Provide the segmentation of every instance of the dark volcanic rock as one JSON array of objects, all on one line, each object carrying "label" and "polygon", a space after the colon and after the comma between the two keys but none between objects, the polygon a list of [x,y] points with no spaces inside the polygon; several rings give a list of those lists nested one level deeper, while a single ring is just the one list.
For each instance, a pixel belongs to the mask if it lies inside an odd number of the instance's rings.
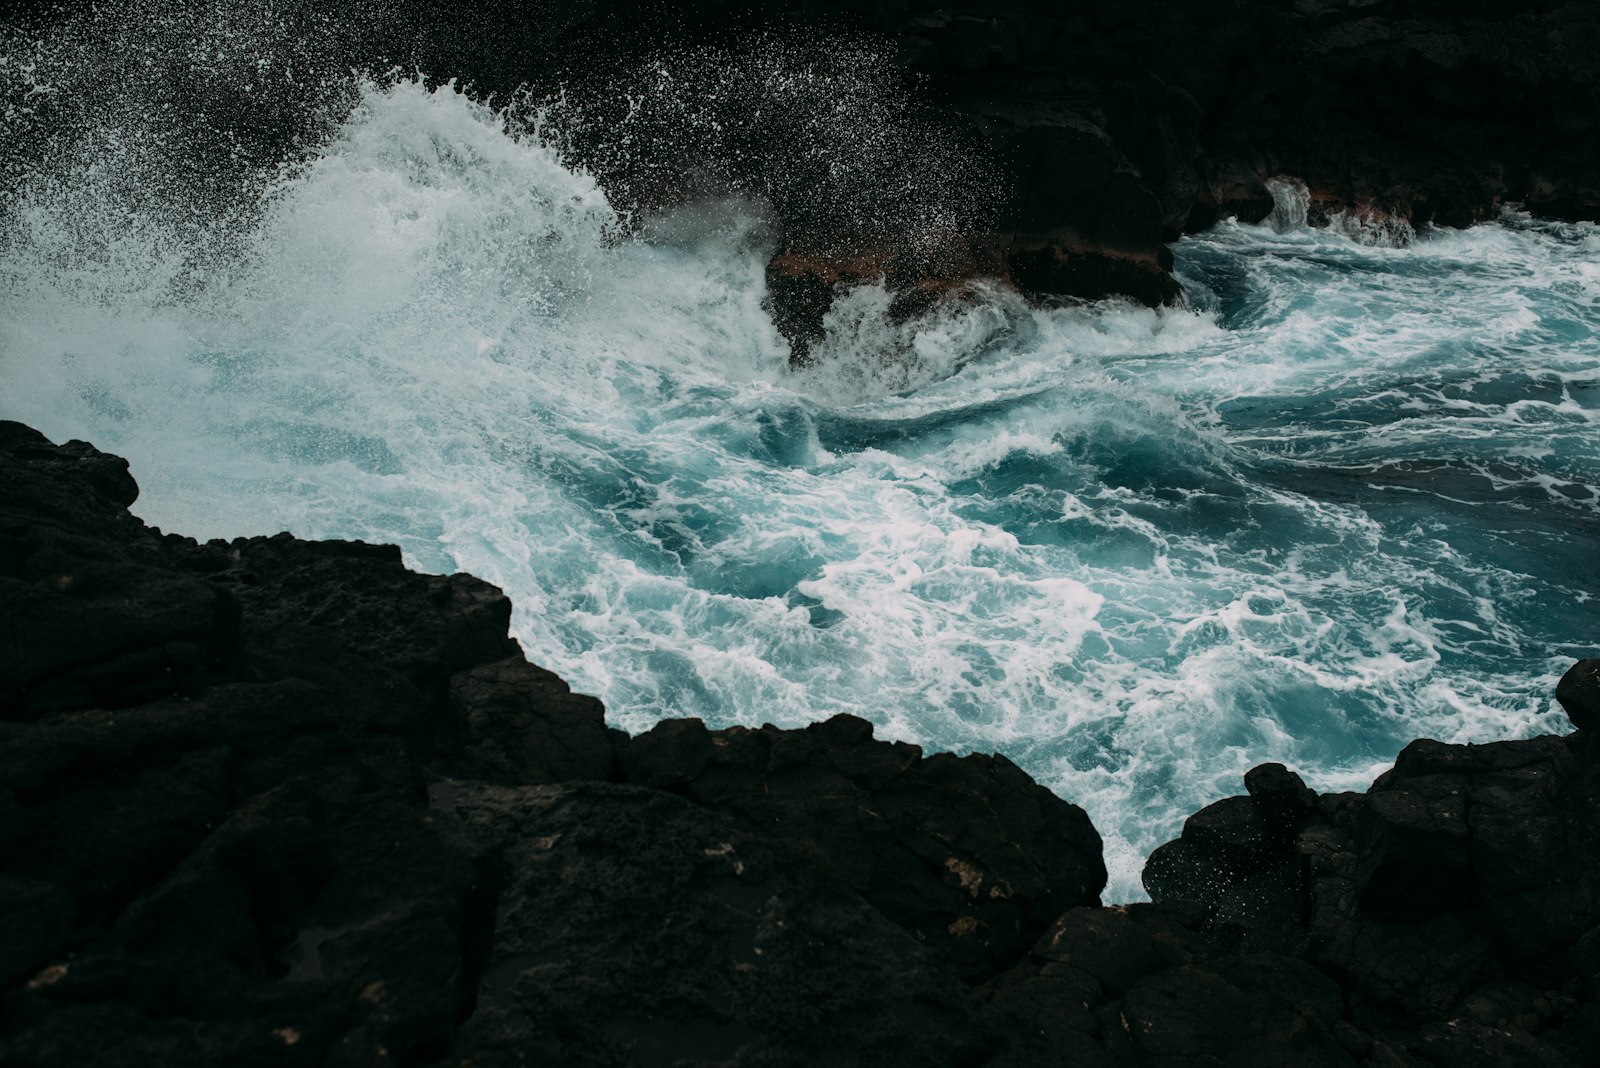
[{"label": "dark volcanic rock", "polygon": [[1076,909],[1065,913],[1034,948],[1028,961],[986,985],[981,991],[1015,1037],[1010,1049],[992,1063],[1010,1066],[1063,1063],[1090,1065],[1175,1064],[1341,1065],[1357,1063],[1348,1048],[1339,984],[1307,962],[1271,952],[1241,955],[1227,951],[1202,932],[1204,914],[1176,905],[1135,905],[1120,909]]},{"label": "dark volcanic rock", "polygon": [[733,728],[711,733],[697,719],[668,721],[629,742],[622,762],[630,781],[678,792],[731,818],[742,830],[778,836],[795,851],[842,880],[971,978],[982,978],[1015,961],[1063,908],[1097,904],[1106,879],[1099,837],[1083,811],[1046,791],[1003,756],[923,756],[915,745],[874,741],[870,723],[852,716],[838,716],[800,731]]},{"label": "dark volcanic rock", "polygon": [[1581,941],[1600,921],[1600,767],[1575,755],[1574,739],[1546,738],[1472,746],[1414,741],[1366,795],[1324,795],[1313,807],[1300,800],[1290,836],[1270,832],[1257,797],[1222,800],[1189,820],[1182,837],[1153,853],[1144,875],[1155,901],[1187,901],[1203,907],[1210,936],[1230,944],[1294,953],[1339,978],[1349,1005],[1346,1020],[1372,1034],[1386,1033],[1405,1054],[1444,1063],[1487,1064],[1504,1057],[1527,1063],[1578,1063],[1594,1021],[1576,1010],[1574,991],[1594,996]]},{"label": "dark volcanic rock", "polygon": [[0,669],[0,720],[27,720],[52,710],[137,703],[193,685],[207,664],[231,648],[238,609],[230,594],[203,581],[156,565],[137,547],[143,529],[126,511],[138,492],[123,460],[100,453],[80,441],[57,448],[28,427],[0,422],[0,450],[13,459],[0,483],[0,597],[9,609]]},{"label": "dark volcanic rock", "polygon": [[[1248,795],[1208,806],[1150,860],[1145,876],[1155,904],[1100,908],[1101,842],[1081,810],[1050,795],[1003,757],[931,755],[873,737],[869,723],[845,715],[799,730],[706,729],[698,720],[668,721],[634,739],[605,727],[601,706],[520,657],[500,591],[468,576],[416,576],[392,548],[278,536],[202,544],[147,529],[125,509],[136,493],[121,460],[0,422],[0,614],[8,657],[0,748],[0,1062],[9,1065],[771,1065],[1584,1064],[1600,1040],[1600,772],[1586,734],[1475,746],[1414,742],[1367,794],[1316,795],[1280,764],[1247,775]],[[1589,661],[1564,678],[1560,696],[1583,724]]]},{"label": "dark volcanic rock", "polygon": [[[1594,122],[1577,114],[1593,108],[1600,85],[1600,16],[1591,5],[1520,5],[1501,0],[1462,7],[1393,0],[1380,3],[1238,2],[1204,8],[1158,0],[1113,4],[956,3],[931,16],[883,14],[880,26],[930,43],[914,55],[959,110],[973,113],[998,133],[1018,178],[1014,218],[1020,232],[1041,233],[1063,225],[1102,249],[1146,248],[1235,211],[1263,216],[1262,182],[1283,172],[1304,178],[1323,210],[1386,211],[1414,221],[1460,225],[1490,213],[1501,200],[1523,201],[1540,213],[1593,218],[1600,205]],[[969,47],[977,23],[993,45],[976,53]],[[1028,146],[1058,142],[1053,154]]]},{"label": "dark volcanic rock", "polygon": [[[667,70],[689,46],[767,47],[776,35],[825,56],[861,34],[877,39],[943,113],[945,136],[982,144],[996,174],[996,209],[963,220],[962,236],[900,279],[880,271],[894,289],[931,281],[940,293],[973,276],[1005,278],[1030,294],[1096,298],[1119,293],[1153,305],[1179,297],[1165,243],[1230,217],[1260,222],[1274,206],[1264,184],[1279,174],[1307,183],[1313,222],[1339,214],[1355,232],[1394,240],[1428,223],[1463,227],[1517,202],[1542,215],[1593,219],[1600,214],[1600,10],[1590,3],[1518,4],[1505,0],[1449,5],[1416,0],[1245,0],[1200,6],[1168,0],[1080,0],[1067,4],[1009,0],[962,0],[937,6],[816,0],[775,10],[707,0],[662,10],[641,0],[610,0],[586,5],[555,5],[535,33],[525,24],[508,36],[557,40],[568,46],[519,67],[482,61],[502,79],[538,77],[605,100],[617,71],[660,59]],[[772,273],[775,319],[803,359],[836,288],[858,283],[860,257],[897,244],[896,236],[875,232],[863,245],[841,223],[854,206],[802,194],[776,208],[787,249],[830,249],[828,258],[797,273],[791,262]],[[626,205],[635,186],[695,188],[692,173],[668,179],[672,161],[598,153],[590,165]],[[791,170],[790,133],[756,129],[725,158],[741,188],[759,188],[762,169]],[[685,129],[675,134],[686,173],[703,167],[688,147],[702,132]],[[913,189],[928,178],[902,161],[885,172]],[[920,235],[903,233],[898,246],[911,249]]]},{"label": "dark volcanic rock", "polygon": [[904,1065],[978,1063],[991,1037],[968,990],[932,953],[822,870],[779,844],[743,833],[730,821],[660,791],[617,785],[507,788],[440,784],[437,811],[452,812],[497,853],[503,876],[501,906],[473,1016],[462,1026],[463,1064],[483,1064],[520,1054],[536,1064],[653,1065],[741,1063]]},{"label": "dark volcanic rock", "polygon": [[70,894],[53,883],[5,876],[0,878],[0,984],[9,985],[27,976],[65,945],[76,913],[76,906]]},{"label": "dark volcanic rock", "polygon": [[1556,696],[1574,725],[1582,730],[1591,730],[1600,725],[1600,660],[1589,659],[1578,662],[1564,674],[1557,687]]},{"label": "dark volcanic rock", "polygon": [[[995,1037],[942,940],[961,932],[961,965],[997,968],[1015,958],[1061,905],[1093,899],[1104,879],[1097,838],[1082,812],[1043,791],[1002,758],[923,758],[908,747],[875,742],[863,723],[842,720],[803,732],[747,732],[761,761],[726,761],[720,778],[686,746],[675,752],[655,735],[621,747],[599,704],[525,661],[507,632],[511,606],[497,590],[467,576],[416,576],[390,547],[272,537],[200,544],[148,530],[125,510],[137,494],[123,464],[80,443],[57,447],[17,424],[0,424],[9,680],[0,741],[0,981],[7,988],[0,1057],[5,1064],[491,1063],[715,1063],[737,1056],[777,1063],[978,1063]],[[180,670],[106,671],[136,649],[183,640],[193,647]],[[856,838],[801,812],[808,787],[823,814],[879,821]],[[623,771],[698,796],[699,805],[646,786],[579,786]],[[768,788],[793,827],[748,828]],[[684,723],[708,751],[729,739]],[[906,932],[936,922],[930,947]],[[49,626],[52,643],[30,642],[28,628]]]},{"label": "dark volcanic rock", "polygon": [[555,783],[576,780],[606,780],[615,777],[614,758],[601,703],[593,697],[572,693],[563,679],[516,656],[466,669],[452,677],[447,697],[452,715],[436,725],[437,734],[431,741],[433,769],[450,777],[508,784]]}]

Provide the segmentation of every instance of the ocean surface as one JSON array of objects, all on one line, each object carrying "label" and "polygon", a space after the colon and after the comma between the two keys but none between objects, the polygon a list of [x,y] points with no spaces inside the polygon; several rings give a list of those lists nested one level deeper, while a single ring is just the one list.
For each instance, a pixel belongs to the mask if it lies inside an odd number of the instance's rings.
[{"label": "ocean surface", "polygon": [[[1228,222],[1173,247],[1188,304],[1159,312],[1118,302],[1038,308],[995,288],[897,326],[882,288],[863,287],[836,305],[815,363],[796,371],[762,304],[772,236],[756,203],[714,199],[632,226],[552,139],[445,85],[403,76],[350,83],[296,159],[174,184],[188,127],[162,120],[159,97],[122,94],[57,136],[47,160],[8,164],[0,210],[0,415],[128,457],[143,493],[134,511],[162,528],[204,538],[278,532],[398,543],[415,569],[472,572],[506,589],[526,654],[606,702],[611,723],[638,732],[665,716],[700,716],[713,725],[803,724],[846,711],[928,749],[999,751],[1088,812],[1105,837],[1112,902],[1139,899],[1142,859],[1257,763],[1282,760],[1319,789],[1362,788],[1414,736],[1482,742],[1565,729],[1552,689],[1565,667],[1600,641],[1600,229],[1516,215],[1464,231],[1432,230],[1397,248],[1354,226],[1306,228],[1287,182],[1275,225]],[[0,57],[7,123],[22,129],[74,68],[61,55],[23,52]],[[236,82],[262,66],[210,52]]]}]

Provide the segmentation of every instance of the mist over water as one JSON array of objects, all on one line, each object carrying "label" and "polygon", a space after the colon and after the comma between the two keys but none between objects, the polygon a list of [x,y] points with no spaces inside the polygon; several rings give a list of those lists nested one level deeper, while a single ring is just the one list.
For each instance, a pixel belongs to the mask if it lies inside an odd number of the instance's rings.
[{"label": "mist over water", "polygon": [[[813,365],[796,372],[761,303],[772,236],[762,204],[740,190],[632,225],[524,109],[515,123],[447,84],[330,75],[296,147],[177,181],[152,145],[187,144],[194,128],[130,106],[150,94],[121,90],[56,129],[51,163],[15,161],[0,206],[0,414],[127,456],[144,492],[134,510],[152,523],[201,538],[277,532],[399,543],[413,568],[476,573],[507,590],[527,655],[605,700],[612,723],[637,732],[664,716],[794,726],[846,711],[932,749],[1001,751],[1090,814],[1106,839],[1111,901],[1136,898],[1142,858],[1255,763],[1281,759],[1319,788],[1363,787],[1414,736],[1477,742],[1563,729],[1553,682],[1596,633],[1592,580],[1600,537],[1600,230],[1513,217],[1467,231],[1426,233],[1404,249],[1364,245],[1338,232],[1225,224],[1174,249],[1191,306],[1157,312],[1116,302],[1037,309],[996,288],[909,323],[891,323],[885,291],[865,286],[837,303]],[[13,50],[2,67],[17,130],[81,61]]]}]

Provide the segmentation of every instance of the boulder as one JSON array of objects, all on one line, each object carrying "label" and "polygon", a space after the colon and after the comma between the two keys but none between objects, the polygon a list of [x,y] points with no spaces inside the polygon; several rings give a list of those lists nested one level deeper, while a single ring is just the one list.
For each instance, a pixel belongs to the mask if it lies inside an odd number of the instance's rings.
[{"label": "boulder", "polygon": [[[1146,870],[1146,885],[1156,902],[1190,902],[1204,910],[1201,928],[1212,942],[1285,951],[1338,978],[1348,1007],[1346,1019],[1369,1036],[1381,1034],[1396,1056],[1456,1064],[1491,1064],[1504,1057],[1527,1063],[1575,1063],[1591,1025],[1570,991],[1593,980],[1591,932],[1600,918],[1600,772],[1575,738],[1546,737],[1481,745],[1451,745],[1423,739],[1411,744],[1367,793],[1312,797],[1280,767],[1258,768],[1247,777],[1254,798],[1225,799],[1190,819],[1181,838],[1155,851]],[[1269,798],[1279,813],[1273,833],[1256,804]]]},{"label": "boulder", "polygon": [[1577,662],[1564,674],[1557,686],[1556,697],[1575,727],[1581,730],[1591,730],[1600,725],[1600,660],[1586,659]]}]

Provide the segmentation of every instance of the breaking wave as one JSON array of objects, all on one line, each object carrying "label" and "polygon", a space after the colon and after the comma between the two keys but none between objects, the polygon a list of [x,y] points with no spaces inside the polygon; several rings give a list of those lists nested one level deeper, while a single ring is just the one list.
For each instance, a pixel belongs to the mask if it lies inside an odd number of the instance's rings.
[{"label": "breaking wave", "polygon": [[[524,107],[515,120],[447,83],[323,70],[317,91],[277,93],[277,134],[194,146],[209,125],[136,110],[162,94],[119,89],[87,107],[72,56],[14,44],[1,65],[13,146],[0,222],[0,414],[128,456],[144,491],[135,511],[158,525],[204,538],[273,531],[398,543],[418,569],[473,572],[507,589],[528,656],[605,700],[613,723],[639,731],[665,715],[791,726],[851,711],[893,736],[937,748],[999,750],[1089,812],[1106,837],[1112,900],[1136,898],[1142,857],[1257,762],[1280,759],[1324,789],[1365,784],[1413,736],[1479,741],[1560,729],[1552,684],[1594,633],[1593,561],[1600,558],[1600,231],[1518,218],[1384,248],[1285,218],[1278,227],[1227,223],[1174,249],[1192,306],[1155,312],[1120,303],[1038,309],[997,288],[899,324],[882,289],[864,286],[836,304],[810,365],[794,371],[764,309],[764,265],[774,245],[756,190],[731,188],[635,227]],[[272,26],[164,50],[162,80],[203,68],[247,96],[260,79],[290,79]]]}]

